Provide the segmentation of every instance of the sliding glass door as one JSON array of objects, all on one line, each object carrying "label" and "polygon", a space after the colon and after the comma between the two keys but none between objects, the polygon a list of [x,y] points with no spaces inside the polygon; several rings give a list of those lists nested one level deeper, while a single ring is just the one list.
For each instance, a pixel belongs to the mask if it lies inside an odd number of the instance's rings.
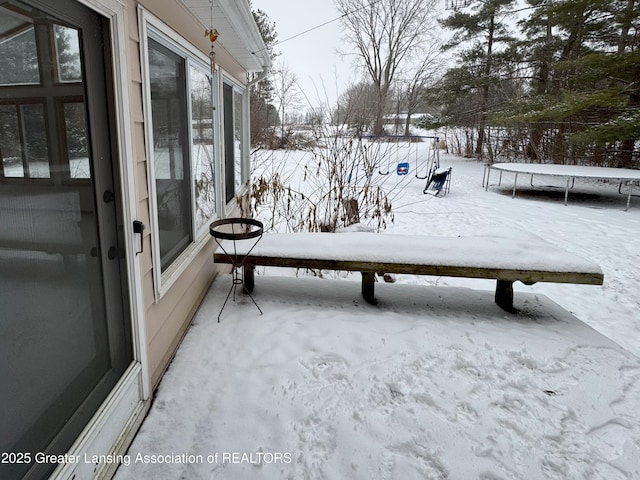
[{"label": "sliding glass door", "polygon": [[101,16],[72,0],[40,1],[8,1],[0,3],[0,200],[0,406],[0,452],[24,453],[23,462],[0,463],[0,479],[45,478],[57,465],[34,462],[37,453],[64,454],[100,406],[133,359],[124,257],[123,230],[116,161],[114,157],[108,24]]}]

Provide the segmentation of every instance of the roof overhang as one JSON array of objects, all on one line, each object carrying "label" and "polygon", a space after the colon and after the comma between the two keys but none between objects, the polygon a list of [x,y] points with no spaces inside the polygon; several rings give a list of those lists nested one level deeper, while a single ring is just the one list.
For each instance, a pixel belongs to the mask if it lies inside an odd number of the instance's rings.
[{"label": "roof overhang", "polygon": [[203,31],[212,27],[218,30],[219,36],[216,42],[229,52],[247,72],[262,72],[271,66],[271,60],[248,4],[247,0],[182,0],[185,5],[203,25]]}]

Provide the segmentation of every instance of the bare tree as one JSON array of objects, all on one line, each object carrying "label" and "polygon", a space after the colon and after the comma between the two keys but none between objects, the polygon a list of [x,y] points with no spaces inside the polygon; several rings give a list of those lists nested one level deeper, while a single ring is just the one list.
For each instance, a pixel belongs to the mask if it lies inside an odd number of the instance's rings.
[{"label": "bare tree", "polygon": [[365,71],[375,87],[378,99],[373,134],[383,134],[383,118],[393,80],[404,61],[420,53],[436,24],[436,0],[336,0],[337,9],[342,16],[341,20],[345,27],[347,40],[353,45]]},{"label": "bare tree", "polygon": [[439,43],[432,43],[425,48],[421,53],[419,61],[410,67],[407,71],[408,76],[402,88],[404,95],[406,104],[405,135],[410,135],[410,130],[411,118],[419,106],[424,89],[434,85],[441,76],[444,63],[442,56],[442,52]]},{"label": "bare tree", "polygon": [[281,142],[285,144],[285,126],[287,123],[287,112],[292,109],[297,109],[301,107],[302,99],[300,91],[297,82],[297,76],[289,67],[285,62],[279,62],[273,72],[274,78],[273,82],[274,90],[274,95],[280,116],[281,132]]},{"label": "bare tree", "polygon": [[375,118],[377,101],[374,89],[369,82],[361,82],[349,86],[340,96],[338,100],[337,109],[334,116],[336,123],[343,123],[356,130],[360,134],[371,126]]}]

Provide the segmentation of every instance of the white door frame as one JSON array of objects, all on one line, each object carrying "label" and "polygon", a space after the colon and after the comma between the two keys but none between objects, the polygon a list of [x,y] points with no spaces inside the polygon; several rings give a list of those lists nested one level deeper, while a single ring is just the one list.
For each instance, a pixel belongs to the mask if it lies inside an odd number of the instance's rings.
[{"label": "white door frame", "polygon": [[115,456],[124,454],[137,431],[150,405],[151,388],[145,327],[142,280],[140,260],[136,253],[139,248],[139,235],[133,233],[132,227],[137,211],[135,171],[135,159],[132,135],[132,124],[130,108],[129,84],[131,80],[128,75],[126,20],[127,12],[123,1],[116,0],[76,0],[107,18],[110,28],[114,98],[117,142],[116,147],[117,167],[122,184],[120,190],[122,194],[121,202],[124,225],[130,227],[124,232],[129,292],[133,350],[133,361],[92,419],[68,451],[68,457],[79,461],[59,465],[53,473],[50,479],[109,478],[118,466],[117,461],[97,464],[84,461],[95,455],[108,455]]}]

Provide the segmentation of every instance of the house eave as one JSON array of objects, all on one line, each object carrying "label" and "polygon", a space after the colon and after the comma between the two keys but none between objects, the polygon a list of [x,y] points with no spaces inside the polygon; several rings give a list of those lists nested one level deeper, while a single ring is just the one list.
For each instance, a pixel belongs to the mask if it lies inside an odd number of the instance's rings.
[{"label": "house eave", "polygon": [[203,36],[206,29],[214,28],[220,33],[216,43],[229,52],[247,72],[261,72],[271,67],[271,60],[248,4],[247,0],[181,0],[184,4],[199,21],[203,26]]}]

